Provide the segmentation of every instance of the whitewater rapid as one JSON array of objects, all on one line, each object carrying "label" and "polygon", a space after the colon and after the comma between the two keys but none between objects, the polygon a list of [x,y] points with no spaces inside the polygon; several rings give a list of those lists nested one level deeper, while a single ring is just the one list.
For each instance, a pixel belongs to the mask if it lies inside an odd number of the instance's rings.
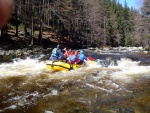
[{"label": "whitewater rapid", "polygon": [[[68,75],[67,73],[69,73],[70,76],[71,72],[73,77],[74,74],[78,75],[82,73],[85,73],[91,71],[101,70],[101,72],[106,71],[113,71],[110,73],[106,73],[110,75],[112,79],[119,79],[121,80],[128,79],[128,81],[128,82],[132,80],[129,80],[130,79],[137,77],[150,76],[150,66],[141,66],[139,61],[132,61],[131,59],[125,58],[121,58],[121,59],[117,61],[117,65],[115,65],[111,64],[106,67],[104,67],[100,64],[94,65],[89,65],[86,67],[68,72],[62,71],[63,72],[57,72],[57,75],[63,76],[61,75],[65,74],[63,75]],[[32,59],[28,57],[27,59],[14,59],[13,62],[9,63],[1,63],[0,66],[0,77],[19,76],[33,76],[41,74],[56,75],[56,73],[52,73],[51,70],[46,69],[46,61],[41,61],[38,59]]]},{"label": "whitewater rapid", "polygon": [[[0,112],[12,112],[16,113],[24,111],[26,113],[32,112],[39,113],[55,113],[64,111],[68,110],[73,111],[77,108],[83,112],[105,112],[111,110],[117,112],[118,109],[136,111],[147,112],[149,107],[146,100],[149,100],[149,91],[150,69],[150,65],[141,65],[141,61],[136,61],[129,58],[123,58],[108,61],[108,59],[105,60],[100,58],[96,59],[96,65],[88,65],[75,70],[68,71],[54,72],[46,68],[46,61],[43,61],[38,58],[27,57],[26,59],[19,59],[21,58],[14,59],[10,62],[0,63],[0,107]],[[86,108],[82,109],[83,105]],[[139,110],[140,106],[143,109]],[[125,108],[124,106],[130,106]]]}]

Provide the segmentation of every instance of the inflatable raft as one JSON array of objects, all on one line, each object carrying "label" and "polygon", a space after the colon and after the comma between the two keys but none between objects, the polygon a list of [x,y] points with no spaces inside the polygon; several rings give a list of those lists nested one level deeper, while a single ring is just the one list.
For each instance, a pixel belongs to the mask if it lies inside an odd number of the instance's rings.
[{"label": "inflatable raft", "polygon": [[77,69],[81,67],[81,65],[76,64],[72,64],[74,65],[61,61],[47,61],[46,66],[47,69],[50,69],[54,71],[69,71],[73,69]]}]

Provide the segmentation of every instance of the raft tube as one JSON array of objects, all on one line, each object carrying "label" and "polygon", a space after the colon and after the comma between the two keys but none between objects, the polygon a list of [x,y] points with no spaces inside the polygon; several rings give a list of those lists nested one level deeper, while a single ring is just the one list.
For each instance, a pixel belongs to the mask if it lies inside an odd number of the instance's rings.
[{"label": "raft tube", "polygon": [[50,69],[54,71],[69,71],[73,69],[77,69],[81,67],[81,65],[75,64],[71,64],[61,61],[47,61],[46,66],[47,69]]}]

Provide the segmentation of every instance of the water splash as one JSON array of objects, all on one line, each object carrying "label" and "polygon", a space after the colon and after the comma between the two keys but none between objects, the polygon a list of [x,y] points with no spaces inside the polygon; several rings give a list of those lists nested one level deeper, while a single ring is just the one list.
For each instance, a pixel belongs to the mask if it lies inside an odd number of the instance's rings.
[{"label": "water splash", "polygon": [[0,64],[0,76],[12,76],[25,75],[29,75],[27,74],[31,75],[34,75],[36,72],[36,74],[41,73],[41,71],[45,69],[45,62],[40,61],[36,59],[26,58],[28,59],[23,60],[25,59],[13,59],[15,60],[11,63],[4,63]]},{"label": "water splash", "polygon": [[139,77],[143,77],[149,75],[150,77],[150,66],[142,66],[138,65],[141,63],[138,61],[132,61],[131,59],[125,58],[123,58],[117,61],[118,65],[119,66],[110,66],[110,67],[115,69],[115,71],[111,74],[111,78],[113,79],[117,79],[120,80],[125,83],[132,83],[135,78]]}]

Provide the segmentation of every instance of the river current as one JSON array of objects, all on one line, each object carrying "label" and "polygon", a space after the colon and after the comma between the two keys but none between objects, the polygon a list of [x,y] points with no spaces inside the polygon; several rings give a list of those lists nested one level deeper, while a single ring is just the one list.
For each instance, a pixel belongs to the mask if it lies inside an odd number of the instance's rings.
[{"label": "river current", "polygon": [[3,63],[0,64],[0,113],[149,113],[150,111],[150,57],[148,54],[144,55],[140,53],[120,53],[122,52],[112,53],[111,52],[100,54],[95,54],[91,52],[87,51],[87,55],[94,57],[98,65],[89,65],[76,70],[57,72],[53,72],[45,67],[46,61],[41,61],[40,59],[42,55],[37,58],[33,58],[29,57],[25,59],[21,59],[19,58],[15,59],[11,62]]}]

